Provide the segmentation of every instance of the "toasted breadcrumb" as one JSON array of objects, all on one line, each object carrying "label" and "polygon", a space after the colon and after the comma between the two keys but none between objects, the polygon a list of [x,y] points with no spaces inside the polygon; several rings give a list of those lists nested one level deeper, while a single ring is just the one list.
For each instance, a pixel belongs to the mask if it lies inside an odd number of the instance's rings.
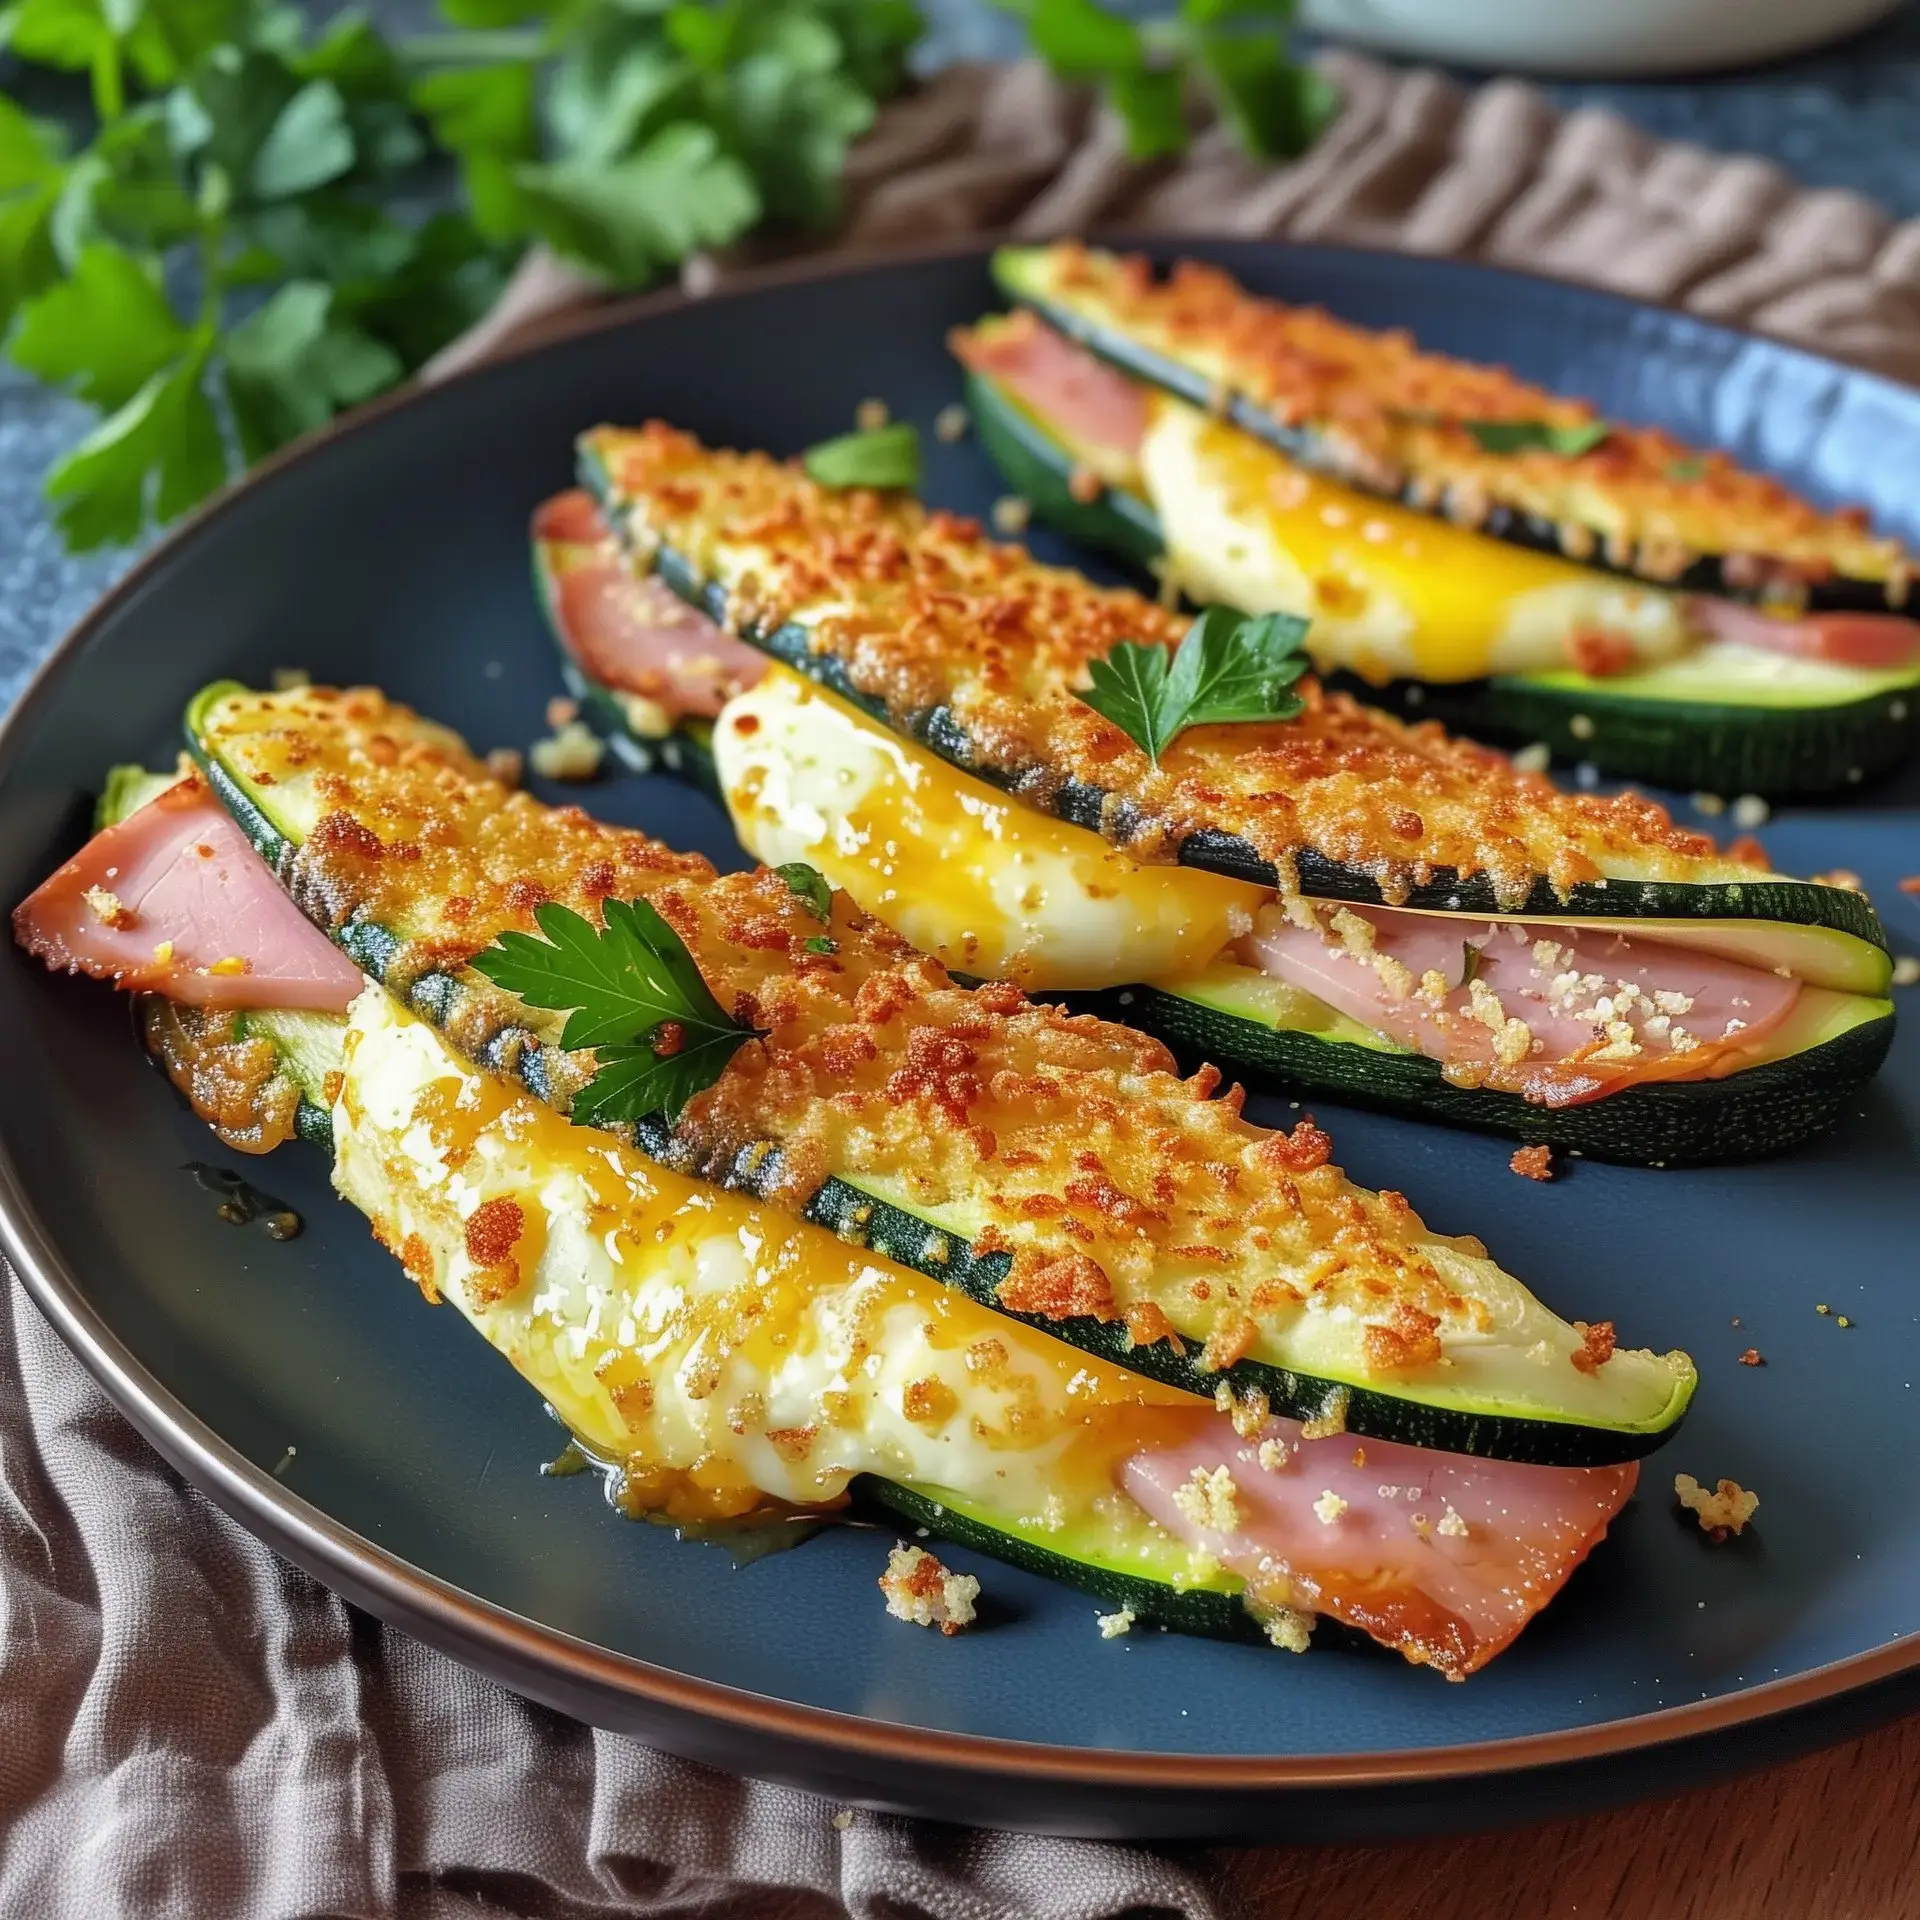
[{"label": "toasted breadcrumb", "polygon": [[494,778],[510,788],[519,787],[524,771],[524,757],[518,749],[507,747],[498,747],[488,751],[484,758],[485,769]]},{"label": "toasted breadcrumb", "polygon": [[1573,1330],[1581,1336],[1583,1346],[1571,1355],[1571,1363],[1578,1372],[1594,1374],[1611,1359],[1616,1347],[1616,1332],[1613,1322],[1603,1321],[1591,1324],[1575,1320]]},{"label": "toasted breadcrumb", "polygon": [[1195,1526],[1206,1530],[1228,1533],[1236,1531],[1241,1521],[1237,1486],[1229,1469],[1224,1465],[1211,1470],[1195,1466],[1186,1482],[1175,1490],[1173,1497],[1177,1510]]},{"label": "toasted breadcrumb", "polygon": [[836,1830],[843,1831],[849,1830],[853,1826],[855,1819],[854,1809],[843,1808],[835,1811],[830,1818],[830,1823]]},{"label": "toasted breadcrumb", "polygon": [[890,411],[886,401],[876,397],[869,397],[861,401],[856,407],[854,417],[857,430],[864,432],[875,432],[889,424]]},{"label": "toasted breadcrumb", "polygon": [[1738,1356],[1738,1364],[1749,1367],[1760,1367],[1766,1364],[1764,1357],[1757,1348],[1749,1347]]},{"label": "toasted breadcrumb", "polygon": [[941,409],[935,418],[934,431],[937,439],[944,443],[954,443],[965,437],[971,419],[965,406],[958,403],[953,403]]},{"label": "toasted breadcrumb", "polygon": [[175,951],[174,943],[170,940],[165,940],[156,944],[151,954],[155,965],[164,966],[171,964]]},{"label": "toasted breadcrumb", "polygon": [[1435,1530],[1438,1534],[1451,1538],[1466,1538],[1470,1530],[1468,1524],[1450,1503],[1446,1508]]},{"label": "toasted breadcrumb", "polygon": [[563,782],[582,782],[590,780],[599,773],[605,751],[604,743],[582,722],[574,718],[561,725],[551,737],[535,742],[530,751],[529,760],[535,774],[546,779]]},{"label": "toasted breadcrumb", "polygon": [[1516,771],[1527,773],[1544,773],[1551,762],[1551,748],[1546,742],[1534,742],[1518,750],[1511,755],[1511,763]]},{"label": "toasted breadcrumb", "polygon": [[1920,895],[1920,874],[1903,877],[1898,883],[1899,892],[1910,895]]},{"label": "toasted breadcrumb", "polygon": [[311,676],[307,669],[295,667],[279,667],[272,670],[270,684],[274,690],[282,692],[300,690],[312,685]]},{"label": "toasted breadcrumb", "polygon": [[1302,1654],[1310,1651],[1310,1639],[1315,1620],[1314,1614],[1290,1608],[1283,1607],[1275,1610],[1263,1623],[1268,1640],[1277,1649]]},{"label": "toasted breadcrumb", "polygon": [[1030,522],[1031,510],[1028,502],[1016,496],[1002,496],[994,501],[991,511],[992,524],[996,531],[1008,535],[1016,535],[1026,530]]},{"label": "toasted breadcrumb", "polygon": [[1551,1146],[1545,1143],[1515,1149],[1508,1162],[1511,1172],[1537,1182],[1550,1182],[1554,1177]]},{"label": "toasted breadcrumb", "polygon": [[548,700],[545,710],[545,720],[549,729],[557,732],[579,718],[580,712],[578,702],[565,696],[556,696]]},{"label": "toasted breadcrumb", "polygon": [[1909,955],[1899,955],[1894,960],[1891,973],[1891,983],[1896,986],[1905,987],[1920,983],[1920,957]]},{"label": "toasted breadcrumb", "polygon": [[1330,1489],[1324,1489],[1313,1504],[1313,1510],[1322,1525],[1331,1526],[1348,1510],[1348,1502]]},{"label": "toasted breadcrumb", "polygon": [[96,886],[87,888],[83,897],[92,916],[110,929],[123,930],[136,925],[138,916],[124,905],[117,895],[110,890]]},{"label": "toasted breadcrumb", "polygon": [[899,1542],[890,1553],[885,1571],[878,1581],[890,1615],[911,1624],[937,1628],[944,1636],[958,1634],[974,1621],[980,1584],[976,1576],[951,1573],[939,1559],[921,1548]]},{"label": "toasted breadcrumb", "polygon": [[1702,1531],[1717,1542],[1742,1533],[1760,1504],[1758,1495],[1743,1489],[1731,1479],[1721,1478],[1710,1493],[1691,1475],[1680,1473],[1674,1477],[1674,1492],[1680,1507],[1694,1514]]},{"label": "toasted breadcrumb", "polygon": [[1096,1623],[1102,1639],[1110,1639],[1126,1635],[1135,1624],[1136,1616],[1130,1608],[1124,1607],[1113,1613],[1096,1616]]},{"label": "toasted breadcrumb", "polygon": [[1271,1472],[1282,1469],[1291,1455],[1286,1442],[1276,1438],[1267,1438],[1260,1443],[1257,1456],[1259,1464],[1263,1470]]}]

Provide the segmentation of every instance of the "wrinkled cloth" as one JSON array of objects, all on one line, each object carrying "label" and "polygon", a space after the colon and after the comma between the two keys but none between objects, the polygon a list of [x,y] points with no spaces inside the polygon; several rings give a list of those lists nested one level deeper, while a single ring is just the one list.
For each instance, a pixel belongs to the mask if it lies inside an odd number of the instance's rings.
[{"label": "wrinkled cloth", "polygon": [[[347,1606],[222,1515],[146,1449],[8,1276],[0,1367],[0,1917],[24,1920],[600,1920],[628,1914],[700,1914],[708,1920],[1118,1920],[1223,1920],[1231,1888],[1257,1861],[953,1829],[843,1810],[803,1792],[731,1779],[542,1710]],[[1320,58],[1345,103],[1328,135],[1299,163],[1258,169],[1205,125],[1182,160],[1132,164],[1114,120],[1033,64],[953,66],[889,109],[853,154],[842,246],[866,250],[1001,229],[1038,237],[1092,226],[1351,241],[1528,266],[1737,321],[1909,379],[1920,379],[1920,220],[1895,225],[1854,194],[1800,191],[1773,165],[1655,140],[1602,111],[1562,114],[1535,88],[1505,80],[1468,93],[1442,77],[1332,52]],[[467,365],[602,296],[591,280],[536,251],[490,316],[429,372]],[[693,292],[770,255],[759,243],[687,266]]]},{"label": "wrinkled cloth", "polygon": [[846,1810],[800,1791],[730,1778],[540,1708],[356,1610],[275,1555],[188,1485],[142,1443],[8,1274],[0,1348],[0,1916],[13,1920],[605,1920],[613,1916],[695,1914],[711,1920],[1110,1920],[1221,1920],[1198,1871],[1147,1849],[972,1831]]},{"label": "wrinkled cloth", "polygon": [[[1433,71],[1396,69],[1349,51],[1327,50],[1316,59],[1343,102],[1329,130],[1301,160],[1275,167],[1246,160],[1221,127],[1198,120],[1192,145],[1180,158],[1133,163],[1116,119],[1034,62],[952,65],[885,110],[849,160],[847,220],[826,244],[864,252],[998,230],[1039,239],[1096,228],[1349,243],[1477,259],[1592,284],[1755,329],[1909,381],[1920,382],[1920,217],[1896,223],[1857,193],[1803,189],[1771,162],[1658,139],[1601,108],[1563,112],[1538,87],[1507,78],[1470,90]],[[465,366],[602,297],[597,283],[542,250],[529,254],[495,311],[441,356],[429,373]],[[689,262],[682,282],[696,293],[775,251],[759,242]]]}]

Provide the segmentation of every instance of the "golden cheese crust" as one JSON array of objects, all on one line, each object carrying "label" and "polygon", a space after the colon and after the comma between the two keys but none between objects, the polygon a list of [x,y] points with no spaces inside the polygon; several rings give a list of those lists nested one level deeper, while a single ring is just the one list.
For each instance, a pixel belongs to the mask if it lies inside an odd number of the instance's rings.
[{"label": "golden cheese crust", "polygon": [[1315,427],[1343,478],[1392,494],[1410,484],[1415,501],[1477,526],[1496,503],[1538,516],[1559,529],[1564,552],[1579,560],[1603,550],[1608,561],[1654,579],[1675,580],[1699,556],[1726,556],[1730,586],[1791,589],[1840,575],[1885,583],[1891,603],[1903,606],[1915,561],[1895,540],[1875,535],[1859,507],[1820,511],[1771,478],[1741,468],[1723,453],[1699,451],[1656,428],[1612,424],[1602,444],[1573,457],[1545,449],[1492,453],[1458,422],[1519,421],[1577,428],[1598,418],[1591,405],[1538,388],[1505,370],[1420,350],[1405,330],[1369,331],[1317,310],[1254,297],[1220,269],[1186,260],[1160,280],[1147,260],[1060,243],[1032,256],[1034,291],[1186,365],[1289,425]]},{"label": "golden cheese crust", "polygon": [[1561,891],[1600,877],[1704,881],[1751,877],[1754,868],[1719,857],[1710,838],[1677,828],[1664,809],[1638,796],[1574,796],[1429,722],[1412,726],[1304,680],[1305,711],[1286,722],[1195,727],[1177,738],[1157,768],[1123,731],[1074,696],[1088,684],[1087,665],[1124,639],[1175,645],[1188,622],[1131,591],[1097,588],[1071,570],[1040,565],[1021,547],[987,540],[977,523],[896,496],[830,491],[764,454],[709,451],[690,436],[656,421],[633,431],[601,428],[584,437],[584,453],[603,470],[622,531],[642,553],[667,545],[726,591],[728,623],[742,631],[798,621],[815,653],[834,659],[857,691],[882,701],[897,725],[944,705],[961,721],[979,765],[1042,806],[1070,779],[1104,790],[1135,810],[1108,808],[1105,827],[1139,859],[1170,859],[1195,830],[1213,827],[1244,838],[1285,877],[1304,852],[1368,872],[1391,902],[1445,870],[1488,877],[1502,903],[1517,907],[1541,875]]},{"label": "golden cheese crust", "polygon": [[534,908],[554,900],[598,922],[604,899],[647,897],[686,943],[719,1003],[766,1036],[741,1046],[717,1084],[688,1106],[677,1145],[689,1170],[716,1171],[768,1140],[783,1149],[774,1201],[798,1210],[831,1173],[924,1214],[965,1216],[975,1252],[1013,1255],[1001,1301],[1022,1310],[1123,1321],[1142,1345],[1181,1329],[1220,1368],[1249,1352],[1260,1332],[1308,1311],[1344,1309],[1366,1324],[1369,1356],[1386,1372],[1432,1366],[1449,1335],[1485,1333],[1485,1309],[1458,1284],[1487,1265],[1477,1244],[1430,1234],[1401,1195],[1358,1189],[1330,1162],[1331,1143],[1310,1121],[1283,1135],[1247,1123],[1237,1088],[1218,1098],[1215,1069],[1180,1079],[1161,1044],[1125,1027],[1035,1004],[1009,985],[967,990],[836,893],[827,955],[807,951],[823,926],[774,872],[723,874],[640,833],[506,789],[452,737],[369,689],[229,695],[205,723],[224,760],[268,795],[302,783],[319,815],[291,864],[293,894],[328,925],[369,919],[406,936],[388,985],[450,972],[463,988],[445,1023],[454,1043],[479,1058],[501,1032],[529,1031],[546,1041],[554,1103],[562,1106],[592,1066],[552,1045],[562,1017],[533,1012],[464,965],[504,930],[536,931]]}]

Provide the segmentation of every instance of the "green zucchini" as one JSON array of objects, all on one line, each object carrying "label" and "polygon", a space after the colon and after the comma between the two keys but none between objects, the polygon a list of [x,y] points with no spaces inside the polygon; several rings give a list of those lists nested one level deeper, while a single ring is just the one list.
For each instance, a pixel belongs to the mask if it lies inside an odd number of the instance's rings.
[{"label": "green zucchini", "polygon": [[[1241,393],[1225,390],[1195,349],[1188,358],[1147,345],[1100,315],[1094,303],[1079,305],[1056,294],[1051,283],[1052,249],[1009,245],[996,251],[991,272],[1003,293],[1123,372],[1217,414],[1308,467],[1329,473],[1344,483],[1426,512],[1432,510],[1414,475],[1393,487],[1368,486],[1317,421],[1284,419]],[[1593,552],[1583,565],[1679,591],[1708,593],[1734,599],[1757,599],[1765,589],[1722,554],[1701,553],[1678,576],[1642,567],[1638,553],[1610,557],[1605,527],[1595,527]],[[1852,578],[1836,571],[1805,584],[1806,603],[1817,610],[1883,611],[1905,593],[1886,579]],[[1487,537],[1555,555],[1565,551],[1561,529],[1543,517],[1495,502],[1477,526]]]},{"label": "green zucchini", "polygon": [[1666,1168],[1737,1161],[1773,1155],[1830,1129],[1885,1060],[1894,1033],[1893,1007],[1887,999],[1807,987],[1772,1057],[1719,1081],[1655,1083],[1572,1107],[1548,1108],[1490,1088],[1463,1088],[1446,1082],[1439,1062],[1394,1044],[1261,973],[1224,963],[1191,980],[1121,990],[1097,997],[1101,1010],[1155,1032],[1189,1059],[1231,1061],[1299,1090],[1325,1091],[1350,1104],[1431,1118],[1565,1149],[1597,1160]]},{"label": "green zucchini", "polygon": [[[1853,692],[1838,701],[1830,697],[1834,668],[1817,677],[1825,693],[1772,680],[1755,685],[1723,676],[1717,683],[1684,660],[1602,680],[1574,672],[1499,676],[1459,683],[1398,680],[1376,687],[1347,674],[1330,675],[1330,682],[1407,718],[1431,718],[1472,737],[1511,746],[1544,744],[1560,764],[1586,764],[1605,774],[1680,790],[1797,799],[1845,792],[1898,766],[1920,737],[1920,671],[1844,670]],[[978,439],[1005,479],[1042,523],[1068,538],[1151,573],[1165,557],[1161,528],[1151,503],[1127,487],[1105,486],[1094,500],[1076,500],[1067,483],[1076,464],[1075,451],[994,380],[970,370],[965,385]]]},{"label": "green zucchini", "polygon": [[[1260,1392],[1274,1410],[1307,1421],[1341,1421],[1352,1432],[1450,1451],[1561,1465],[1598,1465],[1639,1456],[1664,1441],[1685,1409],[1696,1379],[1684,1356],[1618,1353],[1603,1374],[1555,1368],[1550,1389],[1533,1354],[1539,1339],[1578,1339],[1498,1267],[1475,1261],[1449,1274],[1457,1288],[1479,1289],[1494,1323],[1512,1331],[1477,1357],[1478,1375],[1398,1377],[1367,1362],[1363,1328],[1307,1315],[1283,1338],[1273,1332],[1223,1374],[1208,1371],[1196,1349],[1166,1339],[1135,1346],[1120,1321],[1018,1314],[1013,1317],[1114,1363],[1183,1390],[1211,1395],[1223,1379],[1240,1394]],[[911,1193],[829,1175],[804,1206],[804,1216],[1002,1311],[997,1288],[1011,1265],[1007,1253],[975,1254],[972,1241],[991,1219],[917,1209]],[[187,708],[187,740],[209,783],[271,867],[284,877],[321,804],[307,779],[286,777],[265,791],[251,788],[225,756],[210,715],[229,694],[246,691],[230,681],[205,688]],[[479,1065],[515,1078],[546,1102],[563,1107],[579,1071],[555,1043],[558,1023],[530,1013],[525,1025],[493,1023],[485,1041],[463,1040]],[[754,1142],[718,1165],[700,1157],[657,1119],[634,1130],[637,1145],[677,1169],[765,1199],[788,1191],[787,1164],[777,1142]],[[401,1003],[449,1033],[466,1033],[473,986],[458,974],[432,970],[392,980]],[[351,918],[327,930],[364,970],[385,981],[404,951],[403,931]]]}]

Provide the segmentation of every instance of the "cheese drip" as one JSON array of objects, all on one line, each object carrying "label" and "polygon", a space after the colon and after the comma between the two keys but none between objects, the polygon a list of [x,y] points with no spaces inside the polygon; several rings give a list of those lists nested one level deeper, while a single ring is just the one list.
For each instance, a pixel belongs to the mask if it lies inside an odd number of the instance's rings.
[{"label": "cheese drip", "polygon": [[715,729],[714,750],[720,783],[738,838],[765,865],[809,862],[866,911],[955,970],[1049,990],[1103,987],[1198,968],[1245,930],[1270,890],[1174,864],[1143,865],[1081,828],[1013,799],[864,716],[855,707],[782,667],[728,705]]},{"label": "cheese drip", "polygon": [[1481,535],[1471,528],[1370,497],[1307,470],[1247,433],[1166,396],[1156,396],[1139,461],[1181,585],[1197,601],[1298,614],[1313,621],[1305,643],[1321,670],[1346,669],[1377,685],[1402,676],[1442,682],[1568,667],[1578,637],[1596,635],[1631,648],[1635,664],[1649,666],[1683,651],[1690,641],[1680,597]]},{"label": "cheese drip", "polygon": [[1105,1364],[806,1222],[667,1170],[607,1134],[580,1126],[464,1061],[435,1030],[374,987],[351,1011],[342,1083],[333,1107],[336,1188],[363,1212],[429,1298],[448,1298],[598,1457],[624,1466],[626,1504],[689,1519],[729,1518],[775,1503],[833,1505],[860,1472],[958,1493],[1006,1522],[1041,1534],[1096,1525],[1113,1565],[1166,1552],[1166,1542],[1114,1482],[1129,1454],[1188,1434],[1214,1417],[1207,1402]]}]

